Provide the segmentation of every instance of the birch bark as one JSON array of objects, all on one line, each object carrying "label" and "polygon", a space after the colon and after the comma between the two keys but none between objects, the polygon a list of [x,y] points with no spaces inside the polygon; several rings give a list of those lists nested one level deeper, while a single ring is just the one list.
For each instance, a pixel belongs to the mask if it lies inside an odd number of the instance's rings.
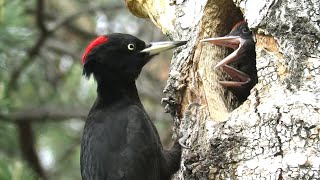
[{"label": "birch bark", "polygon": [[[187,46],[176,50],[173,57],[167,86],[164,91],[166,95],[166,110],[173,115],[176,127],[176,135],[187,135],[185,142],[192,149],[184,149],[180,171],[176,174],[175,179],[316,179],[320,178],[320,81],[320,2],[316,0],[232,0],[177,0],[173,1],[161,0],[126,0],[127,6],[132,13],[140,17],[149,18],[170,38],[174,40],[189,40]],[[230,31],[232,26],[244,17],[255,36],[256,41],[257,65],[259,83],[252,89],[248,100],[239,106],[231,94],[218,84],[218,80],[223,79],[223,73],[212,68],[230,52],[224,48],[199,42],[202,38],[222,36]]]}]

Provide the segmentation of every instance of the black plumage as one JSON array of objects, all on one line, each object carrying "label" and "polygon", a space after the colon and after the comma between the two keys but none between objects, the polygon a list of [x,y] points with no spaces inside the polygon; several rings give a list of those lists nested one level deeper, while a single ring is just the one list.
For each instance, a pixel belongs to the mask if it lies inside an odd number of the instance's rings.
[{"label": "black plumage", "polygon": [[166,42],[160,46],[156,44],[146,45],[144,42],[133,36],[125,34],[112,34],[99,37],[89,45],[83,57],[83,62],[84,66],[83,73],[88,78],[92,73],[98,84],[97,91],[98,95],[96,100],[88,115],[84,129],[81,144],[81,154],[80,159],[82,180],[165,180],[170,178],[172,174],[178,170],[180,166],[181,146],[176,142],[170,150],[164,150],[160,141],[158,133],[154,125],[147,114],[139,98],[135,82],[140,73],[143,66],[159,51],[176,47],[185,44],[185,42]]}]

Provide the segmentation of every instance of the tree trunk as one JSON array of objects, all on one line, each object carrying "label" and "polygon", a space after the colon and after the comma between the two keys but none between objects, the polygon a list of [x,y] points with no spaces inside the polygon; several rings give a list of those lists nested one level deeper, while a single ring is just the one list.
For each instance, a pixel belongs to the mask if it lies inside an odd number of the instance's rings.
[{"label": "tree trunk", "polygon": [[[148,0],[126,0],[127,6],[133,14],[144,18],[148,17],[170,38],[176,40],[189,40],[187,46],[176,50],[173,57],[168,82],[164,91],[166,95],[167,110],[173,115],[176,127],[176,135],[187,137],[184,143],[192,148],[183,150],[183,154],[180,171],[175,175],[175,179],[318,179],[320,171],[320,62],[320,4],[318,0],[303,0],[299,1],[289,0],[280,1],[274,0],[259,1],[255,0],[174,0],[170,1]],[[256,39],[256,56],[258,76],[259,80],[247,100],[239,106],[232,94],[225,90],[218,82],[225,75],[219,70],[212,68],[231,51],[206,43],[199,43],[200,39],[225,35],[231,30],[232,26],[243,18],[246,20]]]}]

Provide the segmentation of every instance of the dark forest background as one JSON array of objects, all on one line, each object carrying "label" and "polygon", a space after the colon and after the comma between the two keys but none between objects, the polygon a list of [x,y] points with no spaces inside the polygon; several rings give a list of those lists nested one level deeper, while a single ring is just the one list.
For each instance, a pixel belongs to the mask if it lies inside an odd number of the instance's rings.
[{"label": "dark forest background", "polygon": [[[126,8],[124,1],[114,0],[14,0],[0,0],[0,180],[16,180],[50,179],[61,180],[80,179],[79,160],[80,139],[85,118],[96,97],[96,85],[93,78],[87,80],[82,75],[81,56],[87,44],[98,35],[118,32],[132,34],[148,42],[153,41],[166,40],[165,36],[148,20],[135,18]],[[170,51],[156,57],[146,66],[137,82],[138,89],[144,105],[149,114],[154,121],[161,135],[162,142],[167,146],[171,143],[171,116],[165,114],[160,102],[163,95],[162,90],[166,82],[171,56]]]}]

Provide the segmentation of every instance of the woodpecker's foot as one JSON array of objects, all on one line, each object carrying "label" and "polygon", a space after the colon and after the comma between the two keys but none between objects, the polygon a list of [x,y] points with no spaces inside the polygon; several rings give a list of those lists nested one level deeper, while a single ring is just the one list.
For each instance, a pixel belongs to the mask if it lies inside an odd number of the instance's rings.
[{"label": "woodpecker's foot", "polygon": [[185,135],[181,137],[178,141],[181,147],[188,149],[192,149],[190,148],[192,147],[185,144],[186,141],[189,137],[189,135]]},{"label": "woodpecker's foot", "polygon": [[165,97],[167,98],[162,98],[161,100],[161,104],[165,104],[174,105],[176,104],[175,100],[169,97]]},{"label": "woodpecker's foot", "polygon": [[227,65],[224,65],[222,66],[223,70],[235,81],[219,81],[220,84],[225,87],[236,87],[240,88],[244,86],[250,82],[251,81],[250,77],[246,74],[232,67]]},{"label": "woodpecker's foot", "polygon": [[164,107],[165,113],[175,114],[174,113],[176,112],[173,110],[177,108],[177,105],[176,100],[173,99],[169,97],[165,97],[167,98],[162,98],[161,100],[161,104],[165,105],[165,109]]}]

